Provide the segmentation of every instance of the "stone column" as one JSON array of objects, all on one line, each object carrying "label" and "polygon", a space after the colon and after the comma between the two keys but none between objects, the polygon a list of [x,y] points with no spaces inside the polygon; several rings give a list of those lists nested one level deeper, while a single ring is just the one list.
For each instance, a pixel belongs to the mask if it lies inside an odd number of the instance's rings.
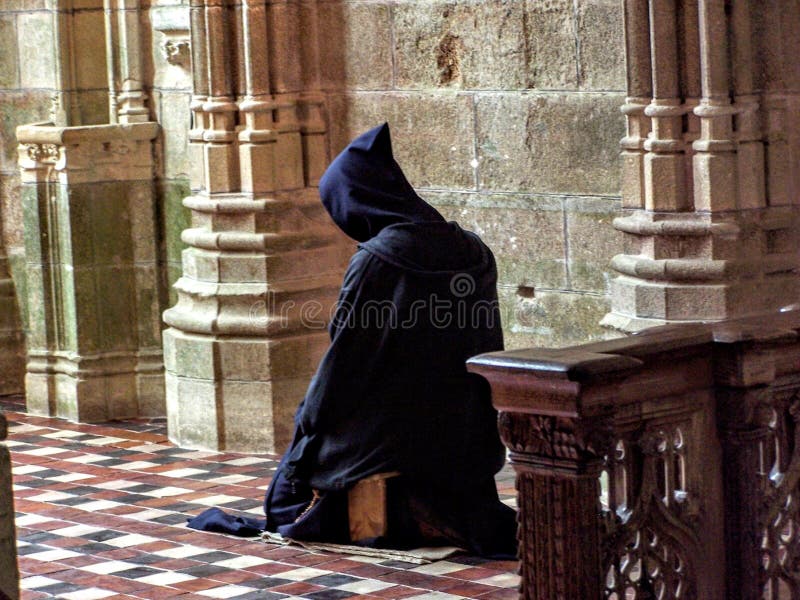
[{"label": "stone column", "polygon": [[[59,0],[55,34],[58,45],[58,88],[54,96],[53,123],[27,125],[17,128],[26,249],[29,327],[27,345],[26,401],[29,412],[88,422],[143,415],[164,415],[164,390],[159,311],[159,271],[155,222],[153,141],[158,133],[158,124],[150,121],[142,86],[138,0],[92,0],[81,2],[81,11],[73,11],[73,0]],[[107,82],[104,111],[97,109],[97,93],[82,88]],[[96,124],[104,112],[111,124]]]},{"label": "stone column", "polygon": [[248,452],[282,452],[291,435],[292,417],[328,341],[325,325],[340,284],[342,260],[341,246],[318,198],[315,185],[325,163],[323,126],[313,85],[307,90],[303,74],[315,71],[302,46],[316,43],[302,34],[317,8],[311,3],[277,2],[246,0],[240,4],[219,0],[192,0],[191,27],[194,85],[191,146],[200,168],[193,175],[193,195],[183,201],[192,211],[192,227],[184,231],[183,275],[175,285],[179,302],[163,314],[169,328],[164,332],[169,436],[175,443],[187,447]]},{"label": "stone column", "polygon": [[15,526],[14,521],[15,515],[12,488],[12,479],[10,455],[5,443],[7,435],[7,423],[4,415],[0,413],[0,597],[15,600],[19,599],[19,577],[17,563]]},{"label": "stone column", "polygon": [[625,251],[611,260],[617,276],[611,283],[612,311],[603,319],[603,325],[629,333],[660,324],[687,321],[713,321],[778,310],[798,301],[797,211],[789,194],[791,152],[787,141],[800,133],[789,129],[786,113],[786,96],[792,94],[781,78],[787,57],[781,43],[784,14],[777,2],[735,2],[727,13],[724,0],[649,0],[649,16],[640,1],[632,0],[626,3],[628,99],[623,109],[628,117],[628,134],[623,141],[623,204],[627,214],[615,220],[614,226],[625,234]]},{"label": "stone column", "polygon": [[154,226],[152,141],[159,130],[156,122],[125,125],[59,127],[30,125],[18,128],[26,250],[29,322],[26,397],[28,411],[88,422],[140,415],[163,415],[163,370],[160,343],[156,241]]},{"label": "stone column", "polygon": [[109,93],[109,123],[124,123],[145,122],[149,120],[149,112],[145,104],[146,96],[143,90],[139,17],[139,0],[104,0],[106,50]]}]

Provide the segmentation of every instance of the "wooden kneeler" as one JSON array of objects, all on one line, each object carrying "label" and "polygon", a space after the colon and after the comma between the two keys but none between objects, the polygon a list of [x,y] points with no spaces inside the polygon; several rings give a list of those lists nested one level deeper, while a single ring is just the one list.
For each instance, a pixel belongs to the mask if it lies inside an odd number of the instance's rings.
[{"label": "wooden kneeler", "polygon": [[387,535],[390,527],[388,505],[388,490],[391,480],[399,476],[399,472],[388,472],[375,474],[360,481],[348,491],[348,509],[350,540],[354,542]]}]

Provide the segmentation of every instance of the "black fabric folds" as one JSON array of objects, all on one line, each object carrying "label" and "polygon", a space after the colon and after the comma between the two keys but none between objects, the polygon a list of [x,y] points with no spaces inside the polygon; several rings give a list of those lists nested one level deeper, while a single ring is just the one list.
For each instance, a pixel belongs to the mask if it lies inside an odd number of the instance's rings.
[{"label": "black fabric folds", "polygon": [[[513,511],[499,503],[492,476],[504,465],[505,452],[497,434],[496,419],[485,380],[466,372],[465,361],[474,355],[504,348],[496,292],[496,266],[492,253],[478,236],[445,219],[416,194],[392,156],[389,126],[385,124],[358,137],[335,159],[319,183],[322,201],[339,228],[360,243],[348,267],[330,330],[331,343],[295,416],[296,432],[266,499],[267,527],[292,536],[294,524],[281,522],[281,509],[291,505],[294,517],[302,503],[285,493],[292,485],[338,494],[372,473],[401,471],[408,488],[427,498],[458,499],[458,514],[447,517],[449,522],[484,520],[479,524],[462,522],[462,533],[472,550],[485,554],[513,554]],[[433,506],[433,513],[450,510]]]}]

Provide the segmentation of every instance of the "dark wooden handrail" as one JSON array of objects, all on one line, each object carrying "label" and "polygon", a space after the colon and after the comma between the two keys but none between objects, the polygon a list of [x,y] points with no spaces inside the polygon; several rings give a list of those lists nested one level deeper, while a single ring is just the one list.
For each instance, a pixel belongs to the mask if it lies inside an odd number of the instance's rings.
[{"label": "dark wooden handrail", "polygon": [[489,380],[502,438],[516,470],[520,527],[521,598],[543,600],[632,599],[800,599],[800,317],[800,310],[727,322],[658,327],[630,337],[564,349],[532,349],[486,354],[470,359],[467,369]]}]

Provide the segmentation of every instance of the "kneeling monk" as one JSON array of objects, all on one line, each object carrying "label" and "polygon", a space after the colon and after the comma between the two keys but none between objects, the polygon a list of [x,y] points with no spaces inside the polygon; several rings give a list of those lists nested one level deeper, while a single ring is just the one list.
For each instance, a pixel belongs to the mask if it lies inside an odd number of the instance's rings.
[{"label": "kneeling monk", "polygon": [[497,434],[496,417],[485,381],[466,371],[465,361],[473,355],[503,349],[496,289],[496,265],[491,251],[477,236],[446,220],[416,194],[393,158],[388,124],[359,136],[335,159],[320,181],[321,199],[336,224],[360,245],[349,264],[330,330],[331,343],[297,412],[295,435],[264,498],[268,529],[295,539],[348,543],[348,490],[364,479],[380,473],[399,473],[388,488],[389,530],[385,536],[359,542],[377,546],[406,547],[444,543],[458,545],[480,555],[505,558],[516,556],[515,512],[499,501],[493,477],[504,464],[505,452]]}]

